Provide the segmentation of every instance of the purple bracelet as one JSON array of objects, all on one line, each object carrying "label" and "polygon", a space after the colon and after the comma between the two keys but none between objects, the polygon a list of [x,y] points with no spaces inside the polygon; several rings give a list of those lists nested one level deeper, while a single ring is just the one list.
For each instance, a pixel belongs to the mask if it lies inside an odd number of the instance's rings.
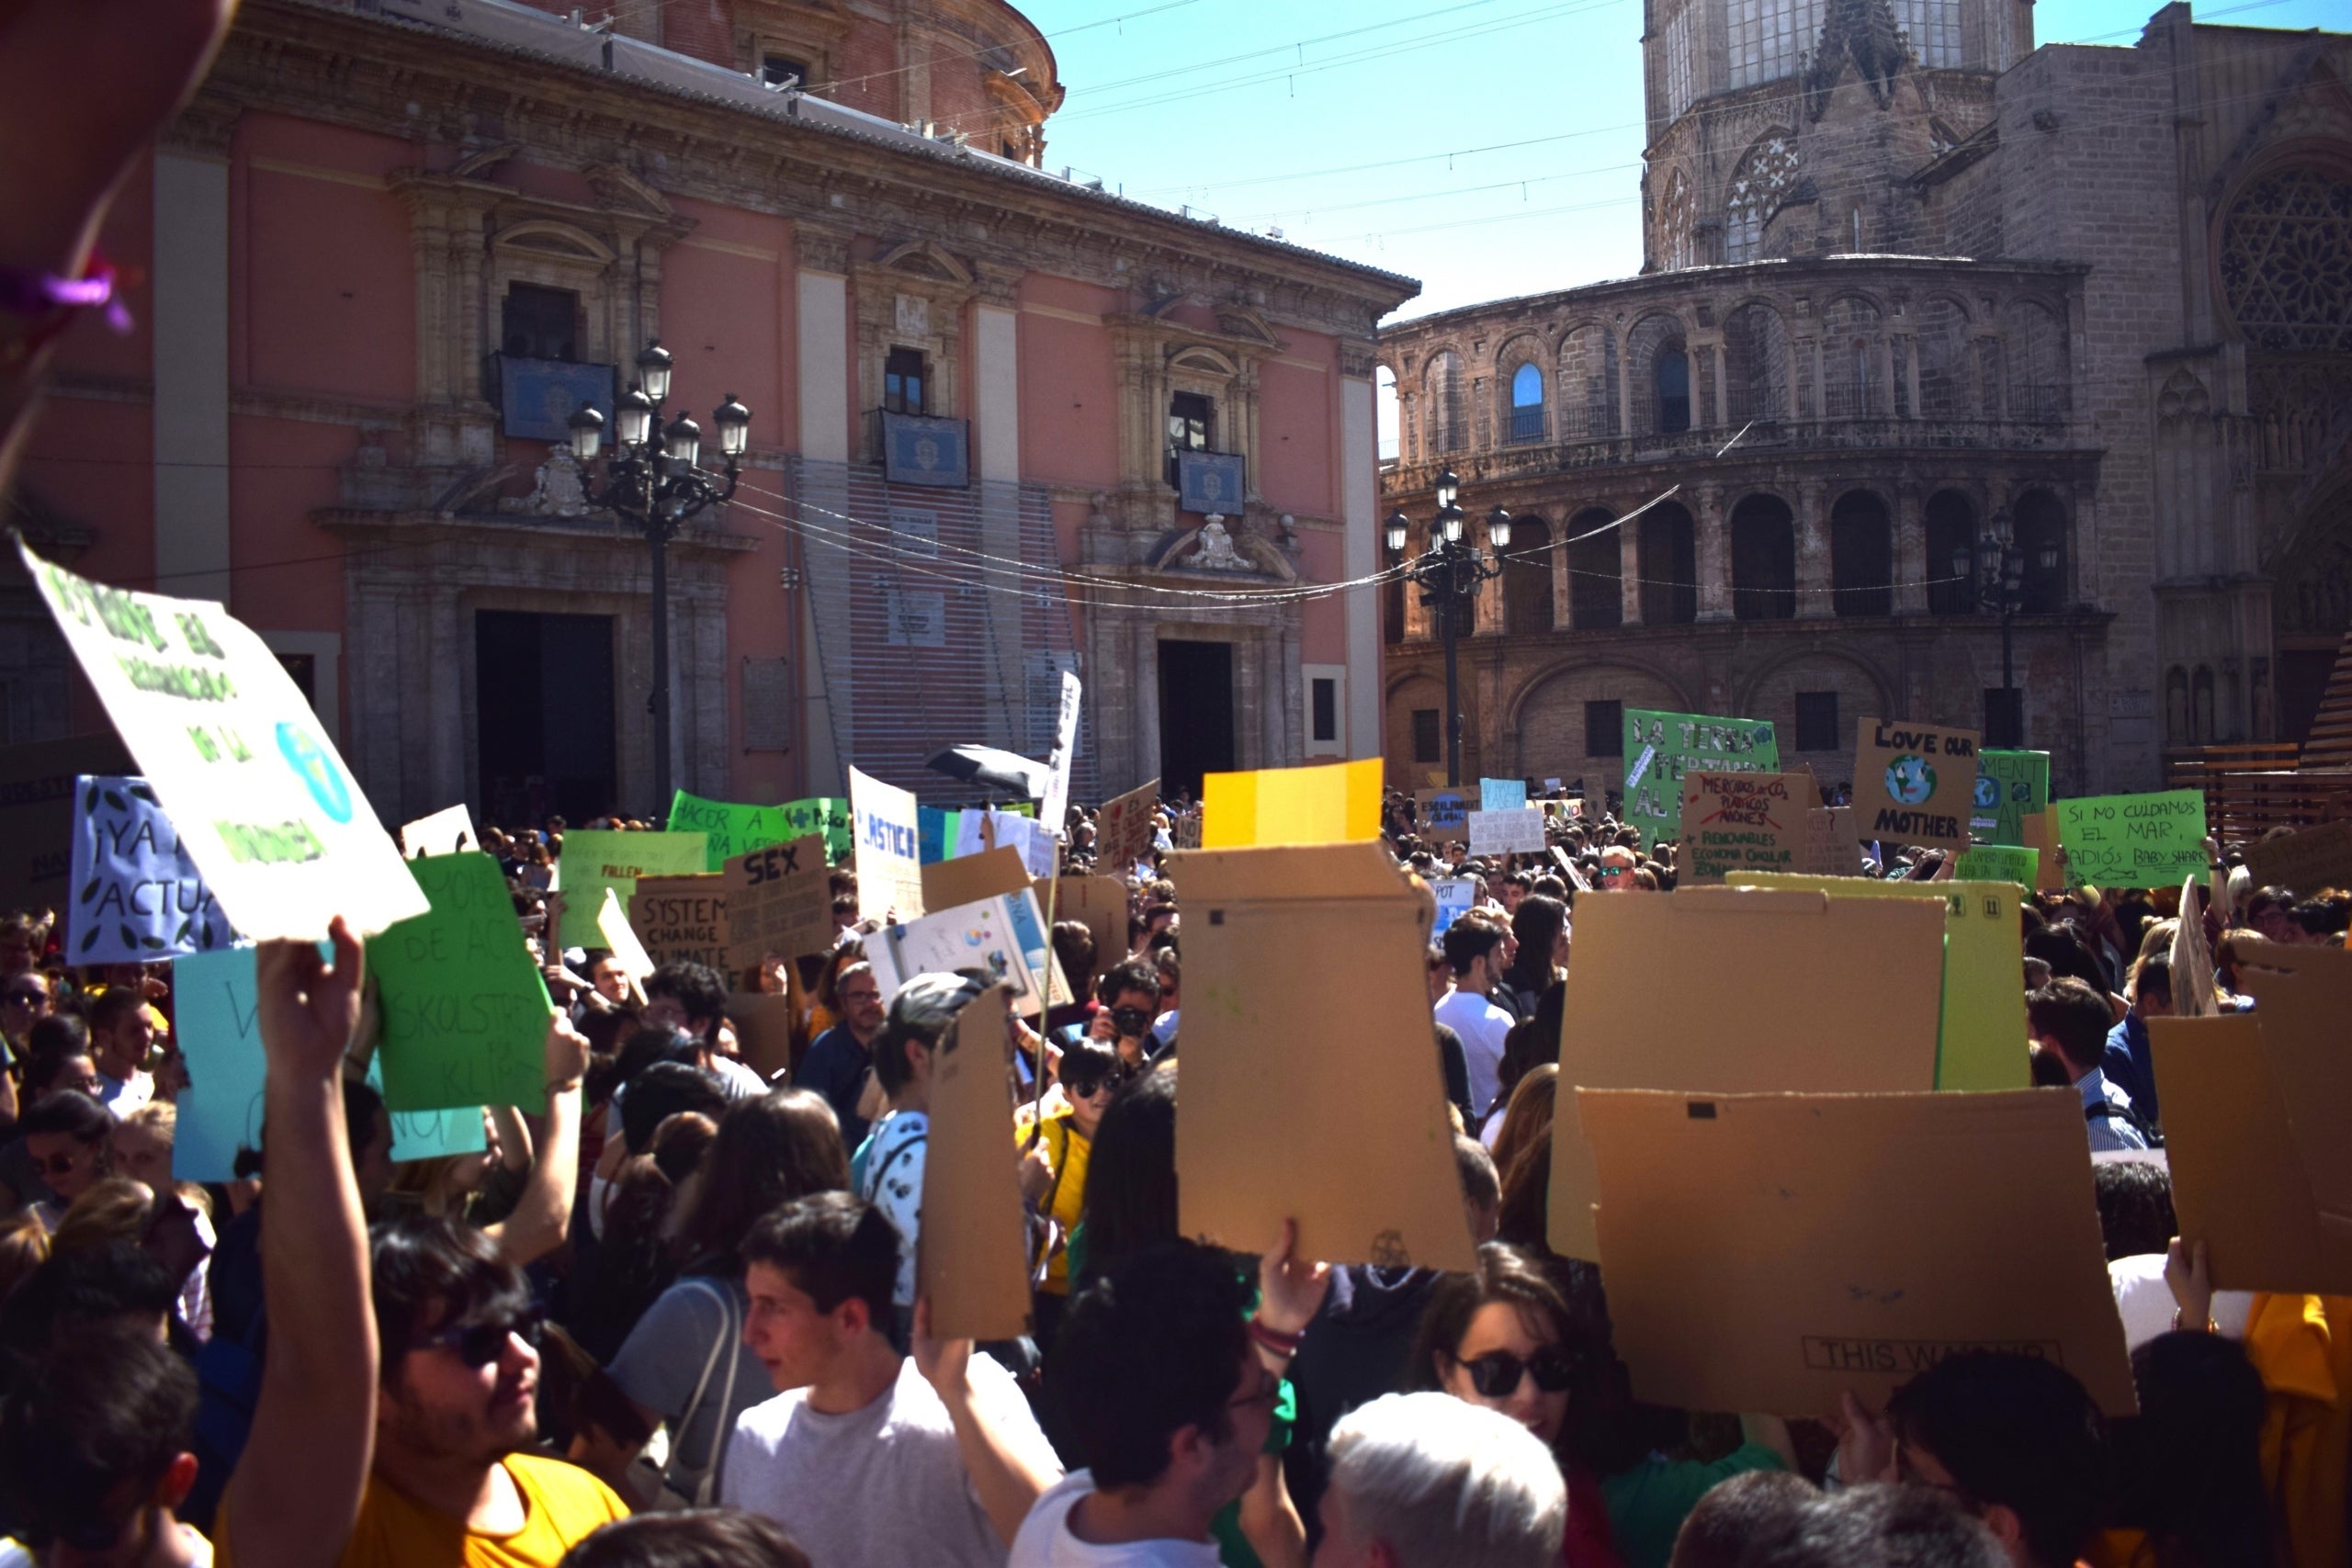
[{"label": "purple bracelet", "polygon": [[129,311],[115,295],[116,270],[110,263],[94,255],[85,277],[67,278],[50,274],[0,267],[0,310],[24,317],[42,317],[55,310],[75,311],[103,307],[109,327],[119,334],[130,332],[132,323]]}]

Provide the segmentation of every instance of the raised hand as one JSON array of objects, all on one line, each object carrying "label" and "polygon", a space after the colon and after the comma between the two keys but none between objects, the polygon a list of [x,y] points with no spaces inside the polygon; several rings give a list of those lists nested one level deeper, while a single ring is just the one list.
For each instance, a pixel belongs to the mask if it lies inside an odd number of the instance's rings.
[{"label": "raised hand", "polygon": [[337,916],[329,928],[335,958],[331,968],[310,942],[279,940],[260,943],[255,953],[260,1032],[269,1067],[302,1078],[334,1077],[360,1022],[364,964],[363,947],[343,917]]}]

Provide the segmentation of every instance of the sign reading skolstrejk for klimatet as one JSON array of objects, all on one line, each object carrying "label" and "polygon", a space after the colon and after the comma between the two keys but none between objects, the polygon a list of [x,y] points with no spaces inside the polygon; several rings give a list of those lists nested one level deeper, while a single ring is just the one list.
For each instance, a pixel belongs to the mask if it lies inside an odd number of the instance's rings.
[{"label": "sign reading skolstrejk for klimatet", "polygon": [[218,605],[96,584],[38,557],[19,541],[22,562],[202,877],[236,929],[253,938],[320,939],[338,912],[366,933],[427,911],[429,904],[305,698],[261,637]]}]

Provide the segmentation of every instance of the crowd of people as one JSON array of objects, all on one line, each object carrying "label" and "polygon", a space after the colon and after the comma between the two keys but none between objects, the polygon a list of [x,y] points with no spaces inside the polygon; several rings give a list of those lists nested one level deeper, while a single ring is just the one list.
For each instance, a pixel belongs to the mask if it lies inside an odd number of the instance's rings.
[{"label": "crowd of people", "polygon": [[[981,1346],[935,1336],[916,1269],[937,1055],[982,979],[925,973],[887,991],[864,954],[853,867],[834,867],[835,944],[732,976],[673,963],[639,981],[608,951],[560,948],[562,822],[483,833],[550,992],[544,1112],[490,1108],[481,1152],[394,1164],[388,1117],[366,1074],[374,1037],[363,946],[338,923],[332,948],[266,942],[257,953],[266,1116],[230,1183],[174,1180],[175,1100],[187,1084],[168,964],[75,968],[48,911],[0,919],[0,1564],[294,1563],[1198,1565],[1976,1565],[2202,1568],[2346,1561],[2352,1302],[2212,1291],[2200,1247],[2177,1237],[2147,1021],[2172,1012],[2178,889],[2030,895],[2018,941],[2033,1081],[2079,1091],[2119,1312],[2131,1345],[2141,1413],[2111,1421],[2051,1362],[1984,1351],[1950,1356],[1887,1401],[1808,1414],[1678,1411],[1643,1403],[1613,1346],[1605,1279],[1547,1244],[1551,1134],[1577,900],[1673,890],[1673,845],[1645,842],[1598,797],[1554,806],[1545,856],[1475,857],[1392,795],[1383,841],[1422,880],[1468,880],[1472,897],[1428,949],[1430,1021],[1477,1268],[1464,1274],[1297,1258],[1291,1228],[1246,1256],[1185,1238],[1176,1192],[1183,929],[1170,802],[1138,865],[1094,864],[1092,813],[1072,809],[1066,870],[1122,877],[1130,893],[1125,952],[1098,953],[1101,926],[1057,921],[1051,942],[1077,1000],[1015,1025],[1004,1155],[1028,1211],[1030,1333]],[[2216,845],[2206,935],[2222,1007],[2239,1007],[2236,968],[2262,942],[2343,942],[2352,901],[2343,891],[2252,886],[2240,848]],[[790,1065],[768,1076],[744,1062],[729,1011],[744,990],[789,998]],[[1858,851],[1859,875],[1948,876],[1946,855]]]}]

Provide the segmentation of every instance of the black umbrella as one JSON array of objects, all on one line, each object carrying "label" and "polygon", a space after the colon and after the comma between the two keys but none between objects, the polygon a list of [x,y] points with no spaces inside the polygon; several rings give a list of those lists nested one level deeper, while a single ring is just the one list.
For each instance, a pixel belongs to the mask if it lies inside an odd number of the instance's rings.
[{"label": "black umbrella", "polygon": [[1048,766],[1001,749],[967,743],[948,748],[927,759],[927,768],[1012,798],[1035,799],[1043,797],[1051,775]]}]

